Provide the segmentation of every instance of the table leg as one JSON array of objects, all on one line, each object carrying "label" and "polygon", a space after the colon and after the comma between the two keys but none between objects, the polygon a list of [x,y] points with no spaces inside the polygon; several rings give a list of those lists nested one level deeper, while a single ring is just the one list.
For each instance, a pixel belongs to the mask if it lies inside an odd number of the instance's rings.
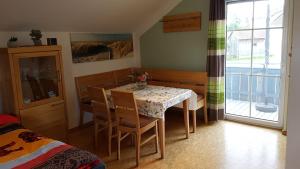
[{"label": "table leg", "polygon": [[165,123],[164,119],[159,119],[158,123],[159,129],[159,140],[160,146],[161,158],[164,159],[165,155]]},{"label": "table leg", "polygon": [[184,118],[185,123],[186,137],[188,140],[189,136],[189,99],[187,99],[183,101]]}]

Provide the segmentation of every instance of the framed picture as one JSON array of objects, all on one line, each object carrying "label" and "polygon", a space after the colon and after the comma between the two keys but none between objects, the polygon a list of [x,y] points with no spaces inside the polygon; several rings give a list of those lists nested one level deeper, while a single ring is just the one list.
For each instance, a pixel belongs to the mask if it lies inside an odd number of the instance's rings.
[{"label": "framed picture", "polygon": [[133,41],[132,34],[109,34],[89,33],[71,33],[70,38],[71,36],[71,43],[72,55],[73,63],[78,63],[91,62],[109,60],[124,58],[133,57]]}]

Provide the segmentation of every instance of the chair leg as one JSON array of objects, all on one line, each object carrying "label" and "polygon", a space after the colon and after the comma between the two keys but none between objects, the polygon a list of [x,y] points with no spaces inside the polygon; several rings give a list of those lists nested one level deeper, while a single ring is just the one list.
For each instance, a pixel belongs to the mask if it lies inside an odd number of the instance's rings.
[{"label": "chair leg", "polygon": [[197,132],[196,131],[196,110],[192,110],[193,126],[193,133]]},{"label": "chair leg", "polygon": [[135,143],[135,135],[133,134],[131,134],[131,145],[132,147]]},{"label": "chair leg", "polygon": [[120,160],[120,149],[121,135],[121,131],[118,130],[117,132],[118,132],[117,142],[118,142],[117,147],[118,151],[117,149],[117,159]]},{"label": "chair leg", "polygon": [[108,127],[108,153],[110,157],[111,155],[111,149],[112,135],[112,127],[110,124]]},{"label": "chair leg", "polygon": [[141,139],[141,135],[138,131],[138,133],[136,133],[136,166],[139,166],[140,158],[140,147]]},{"label": "chair leg", "polygon": [[98,125],[95,121],[94,123],[94,141],[95,149],[98,149]]},{"label": "chair leg", "polygon": [[155,127],[155,131],[156,139],[155,137],[156,145],[155,143],[156,149],[156,153],[158,153],[159,143],[159,141],[158,136],[159,138],[158,133],[158,123],[157,121]]},{"label": "chair leg", "polygon": [[204,108],[204,116],[205,124],[208,124],[208,116],[206,102],[203,108]]}]

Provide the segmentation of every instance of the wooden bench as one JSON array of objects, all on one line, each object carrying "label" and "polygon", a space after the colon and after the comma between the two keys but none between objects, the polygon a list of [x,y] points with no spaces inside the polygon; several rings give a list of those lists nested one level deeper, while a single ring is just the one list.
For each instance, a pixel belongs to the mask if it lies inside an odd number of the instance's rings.
[{"label": "wooden bench", "polygon": [[[141,70],[149,73],[150,77],[148,84],[157,85],[170,87],[185,88],[193,90],[198,96],[197,103],[197,109],[204,108],[204,118],[206,125],[208,121],[206,100],[207,94],[207,88],[208,80],[207,73],[205,72],[180,71],[176,70],[150,69],[141,69]],[[90,100],[87,88],[94,86],[100,87],[108,89],[127,84],[132,83],[132,79],[128,75],[132,74],[137,68],[128,68],[124,69],[107,72],[90,75],[85,76],[75,77],[75,80],[78,98],[80,109],[80,125],[84,124],[83,123],[83,118],[84,112],[92,112]],[[193,127],[195,130],[196,122],[196,110],[191,110],[193,115]]]},{"label": "wooden bench", "polygon": [[[174,70],[152,69],[144,69],[142,70],[148,73],[149,73],[150,78],[148,82],[148,84],[163,86],[169,87],[184,88],[193,90],[198,96],[197,101],[197,110],[201,108],[205,109],[204,110],[204,120],[206,124],[208,123],[207,106],[206,100],[207,96],[207,89],[208,81],[207,72],[202,72],[182,71]],[[196,126],[196,110],[191,110],[193,115],[193,126],[195,132]]]},{"label": "wooden bench", "polygon": [[90,87],[99,87],[103,88],[108,89],[127,84],[132,83],[132,79],[127,76],[133,73],[134,68],[126,68],[128,69],[124,69],[107,72],[89,75],[76,77],[75,78],[76,87],[78,98],[80,110],[80,125],[84,124],[83,123],[83,117],[85,112],[89,112],[92,113],[91,100],[90,102],[89,94],[87,88]]}]

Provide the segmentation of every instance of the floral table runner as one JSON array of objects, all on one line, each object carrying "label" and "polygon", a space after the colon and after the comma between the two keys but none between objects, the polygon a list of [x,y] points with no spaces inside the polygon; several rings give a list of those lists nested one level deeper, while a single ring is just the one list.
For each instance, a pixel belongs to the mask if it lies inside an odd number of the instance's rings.
[{"label": "floral table runner", "polygon": [[[189,110],[196,110],[197,104],[197,95],[192,90],[188,89],[175,88],[167,87],[160,86],[148,85],[143,89],[138,89],[136,84],[130,84],[115,88],[112,90],[130,91],[134,93],[138,108],[140,114],[152,117],[159,118],[164,118],[164,116],[166,109],[173,106],[182,107],[182,102],[189,98]],[[111,107],[113,107],[113,102],[110,90],[107,90],[107,95],[108,101]]]}]

